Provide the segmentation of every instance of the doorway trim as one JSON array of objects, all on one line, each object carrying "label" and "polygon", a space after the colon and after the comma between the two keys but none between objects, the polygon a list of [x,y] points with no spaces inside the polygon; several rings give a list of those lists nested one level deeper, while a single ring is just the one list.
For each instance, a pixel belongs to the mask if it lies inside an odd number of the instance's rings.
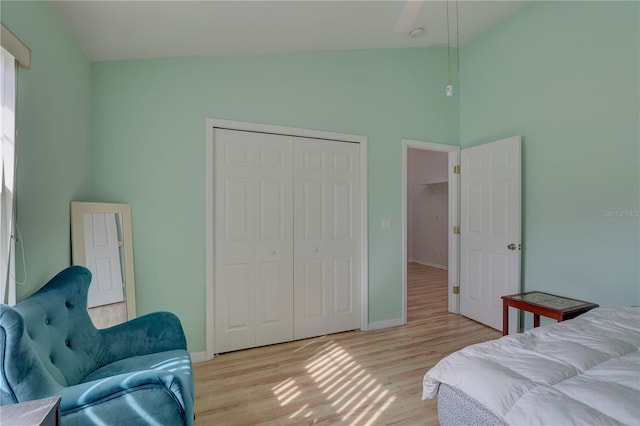
[{"label": "doorway trim", "polygon": [[361,330],[366,332],[369,328],[368,319],[368,219],[367,152],[367,144],[368,138],[366,136],[324,131],[228,120],[210,118],[206,118],[205,123],[205,301],[206,313],[205,336],[205,350],[206,360],[211,360],[215,356],[214,339],[215,323],[214,325],[215,269],[214,261],[215,257],[215,237],[214,232],[215,216],[215,197],[212,191],[215,187],[214,176],[214,128],[222,128],[230,130],[247,131],[277,134],[299,137],[322,139],[355,143],[359,143],[360,179],[360,210],[361,214],[360,229],[360,256],[361,316]]},{"label": "doorway trim", "polygon": [[[452,156],[457,165],[459,164],[460,152],[460,147],[456,146],[422,141],[407,139],[402,139],[402,146],[402,267],[402,324],[407,324],[407,245],[408,241],[407,224],[407,171],[407,157],[409,148],[441,152],[456,153],[449,156],[448,165],[449,175],[452,176]],[[449,237],[448,274],[448,308],[450,312],[459,313],[458,298],[453,296],[453,286],[458,278],[459,256],[458,246],[459,242],[457,237],[453,237],[452,224],[458,224],[459,212],[459,181],[449,185],[449,207],[448,218],[449,226],[448,233]]]}]

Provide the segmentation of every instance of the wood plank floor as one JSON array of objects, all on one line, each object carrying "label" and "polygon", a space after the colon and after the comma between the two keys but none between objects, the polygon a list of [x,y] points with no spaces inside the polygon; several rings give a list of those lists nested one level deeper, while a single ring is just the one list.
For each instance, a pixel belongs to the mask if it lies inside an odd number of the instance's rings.
[{"label": "wood plank floor", "polygon": [[334,425],[438,425],[436,400],[421,401],[421,383],[425,372],[444,356],[467,345],[501,337],[500,332],[460,316],[447,313],[447,272],[416,264],[409,264],[408,279],[408,324],[400,327],[366,332],[354,331],[223,354],[210,361],[194,365],[196,392],[196,425],[254,425],[259,424]]}]

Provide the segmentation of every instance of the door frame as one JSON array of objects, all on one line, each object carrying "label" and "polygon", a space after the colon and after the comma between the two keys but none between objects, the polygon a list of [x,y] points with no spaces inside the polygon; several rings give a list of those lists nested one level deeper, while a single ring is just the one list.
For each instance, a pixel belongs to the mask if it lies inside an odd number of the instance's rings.
[{"label": "door frame", "polygon": [[458,280],[459,268],[459,237],[452,232],[452,227],[459,224],[459,179],[458,175],[454,175],[452,169],[453,165],[459,165],[460,155],[460,146],[442,144],[408,139],[402,139],[402,146],[402,272],[402,324],[407,324],[407,244],[408,240],[407,229],[407,157],[409,148],[432,151],[449,152],[448,169],[449,181],[455,176],[455,180],[448,185],[449,189],[448,234],[448,311],[459,314],[459,297],[452,292]]},{"label": "door frame", "polygon": [[215,353],[214,342],[214,327],[215,267],[214,263],[215,255],[215,236],[214,232],[215,218],[215,196],[213,192],[215,185],[214,178],[215,174],[214,165],[214,128],[277,134],[298,137],[321,139],[355,143],[359,143],[360,177],[360,209],[361,213],[360,234],[360,275],[361,297],[361,331],[368,331],[368,203],[367,196],[368,192],[367,179],[367,136],[264,124],[228,120],[212,118],[205,118],[205,296],[206,318],[205,330],[206,360],[212,359]]}]

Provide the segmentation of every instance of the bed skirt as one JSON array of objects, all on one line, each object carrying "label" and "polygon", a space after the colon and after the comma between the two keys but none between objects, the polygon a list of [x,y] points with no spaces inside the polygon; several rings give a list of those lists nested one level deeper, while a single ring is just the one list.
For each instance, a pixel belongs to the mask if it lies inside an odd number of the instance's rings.
[{"label": "bed skirt", "polygon": [[477,401],[458,389],[454,387],[441,383],[439,387],[438,396],[438,417],[441,426],[478,425],[504,426],[508,424],[506,423]]}]

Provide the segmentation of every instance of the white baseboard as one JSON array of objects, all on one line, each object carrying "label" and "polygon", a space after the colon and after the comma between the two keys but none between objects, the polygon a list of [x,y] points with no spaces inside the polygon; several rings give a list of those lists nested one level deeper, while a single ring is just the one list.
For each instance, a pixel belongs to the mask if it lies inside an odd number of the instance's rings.
[{"label": "white baseboard", "polygon": [[412,260],[408,260],[408,262],[413,263],[415,263],[440,269],[444,270],[448,270],[448,265],[444,265],[431,262],[418,260],[414,259],[410,259]]},{"label": "white baseboard", "polygon": [[204,362],[209,360],[206,355],[206,354],[205,350],[201,352],[194,352],[190,353],[192,363],[197,363]]},{"label": "white baseboard", "polygon": [[368,324],[368,331],[370,331],[374,330],[394,327],[404,325],[404,323],[401,318],[395,318],[397,319],[392,319],[380,321],[373,322]]}]

